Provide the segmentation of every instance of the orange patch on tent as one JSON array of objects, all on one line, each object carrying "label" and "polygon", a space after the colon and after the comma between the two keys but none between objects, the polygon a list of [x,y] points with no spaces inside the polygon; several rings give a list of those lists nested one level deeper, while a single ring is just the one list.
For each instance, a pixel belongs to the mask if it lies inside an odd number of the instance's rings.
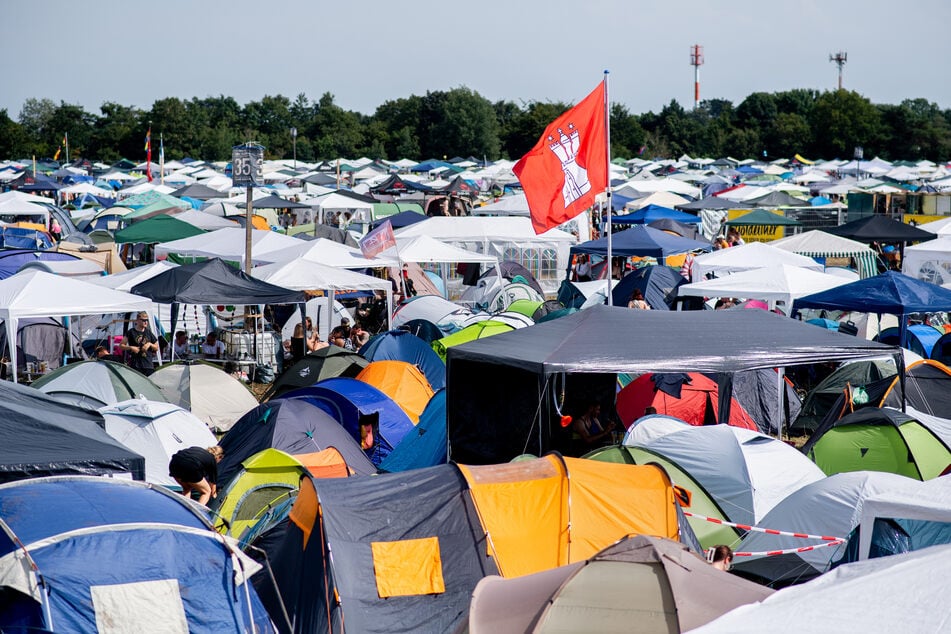
[{"label": "orange patch on tent", "polygon": [[375,387],[391,398],[407,415],[415,426],[434,393],[428,381],[421,371],[414,365],[403,361],[387,360],[382,360],[369,363],[355,378]]},{"label": "orange patch on tent", "polygon": [[256,215],[252,215],[252,226],[254,229],[265,230],[271,230],[267,219],[262,216],[254,214]]},{"label": "orange patch on tent", "polygon": [[[714,381],[699,373],[689,373],[690,382],[682,385],[680,399],[656,389],[651,374],[642,375],[619,392],[616,401],[616,408],[621,421],[628,427],[645,413],[646,407],[654,407],[657,414],[664,414],[678,418],[692,425],[700,426],[712,422],[719,422],[717,417],[718,387]],[[729,424],[735,426],[756,431],[758,427],[736,398],[732,399]]]},{"label": "orange patch on tent", "polygon": [[328,478],[347,477],[353,473],[348,466],[342,454],[335,447],[330,447],[321,451],[312,453],[295,455],[294,457],[298,460],[306,467],[313,477],[320,478]]},{"label": "orange patch on tent", "polygon": [[444,593],[445,589],[438,538],[434,537],[387,542],[370,542],[377,591],[380,598],[434,594]]}]

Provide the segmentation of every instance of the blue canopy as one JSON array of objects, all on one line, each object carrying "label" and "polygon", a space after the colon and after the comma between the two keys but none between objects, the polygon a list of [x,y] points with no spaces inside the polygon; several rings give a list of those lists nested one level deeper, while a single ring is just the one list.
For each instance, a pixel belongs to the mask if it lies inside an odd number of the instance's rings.
[{"label": "blue canopy", "polygon": [[901,330],[900,345],[905,348],[907,325],[906,314],[951,311],[951,290],[893,271],[888,271],[876,276],[860,280],[825,291],[797,299],[793,304],[794,311],[806,308],[811,308],[881,314],[892,314],[900,316],[899,322]]},{"label": "blue canopy", "polygon": [[447,452],[448,446],[447,429],[446,390],[444,388],[437,391],[430,400],[420,417],[419,423],[406,435],[402,441],[379,466],[381,471],[390,472],[405,471],[444,464],[448,461]]},{"label": "blue canopy", "polygon": [[343,428],[357,439],[360,439],[360,428],[361,420],[364,416],[378,413],[379,418],[376,442],[371,450],[366,450],[372,463],[378,466],[400,442],[403,438],[414,426],[408,417],[395,401],[375,387],[357,379],[339,377],[324,380],[311,387],[299,389],[285,394],[281,400],[303,400],[319,407],[340,423]]},{"label": "blue canopy", "polygon": [[[612,235],[612,256],[619,257],[629,257],[634,256],[664,258],[670,255],[699,250],[708,251],[712,250],[712,244],[675,236],[665,232],[642,225],[635,225],[628,229]],[[606,257],[608,240],[607,236],[573,246],[569,249],[571,254],[586,253]]]},{"label": "blue canopy", "polygon": [[388,360],[404,361],[415,365],[425,376],[435,391],[446,386],[446,367],[441,358],[435,353],[430,345],[421,338],[407,331],[401,330],[393,330],[375,337],[360,349],[359,353],[369,361]]},{"label": "blue canopy", "polygon": [[657,220],[665,219],[669,219],[684,223],[699,224],[701,221],[699,217],[695,215],[653,204],[651,204],[631,213],[618,216],[612,216],[612,223],[617,224],[648,224]]}]

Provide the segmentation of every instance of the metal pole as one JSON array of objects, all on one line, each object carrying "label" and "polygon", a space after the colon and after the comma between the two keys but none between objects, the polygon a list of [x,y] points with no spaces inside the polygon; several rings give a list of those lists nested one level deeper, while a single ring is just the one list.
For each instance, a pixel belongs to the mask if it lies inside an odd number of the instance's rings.
[{"label": "metal pole", "polygon": [[252,266],[252,218],[253,214],[252,209],[252,187],[248,186],[246,190],[246,234],[245,257],[245,272],[250,275]]},{"label": "metal pole", "polygon": [[606,180],[604,184],[607,208],[607,255],[608,259],[607,266],[607,306],[613,306],[612,293],[613,264],[612,249],[612,216],[613,212],[610,185],[610,168],[611,162],[610,139],[610,112],[608,86],[608,80],[609,70],[604,70],[604,108],[605,124]]}]

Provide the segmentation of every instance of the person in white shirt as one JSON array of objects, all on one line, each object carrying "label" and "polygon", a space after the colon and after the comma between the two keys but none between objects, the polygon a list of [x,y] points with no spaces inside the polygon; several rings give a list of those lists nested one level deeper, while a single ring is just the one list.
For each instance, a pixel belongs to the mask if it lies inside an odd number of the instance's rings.
[{"label": "person in white shirt", "polygon": [[176,331],[173,343],[173,354],[175,359],[184,359],[190,357],[190,347],[186,331]]},{"label": "person in white shirt", "polygon": [[219,341],[215,331],[212,331],[207,334],[205,341],[201,345],[201,351],[205,358],[212,358],[219,359],[223,357],[225,352],[225,347],[223,342]]}]

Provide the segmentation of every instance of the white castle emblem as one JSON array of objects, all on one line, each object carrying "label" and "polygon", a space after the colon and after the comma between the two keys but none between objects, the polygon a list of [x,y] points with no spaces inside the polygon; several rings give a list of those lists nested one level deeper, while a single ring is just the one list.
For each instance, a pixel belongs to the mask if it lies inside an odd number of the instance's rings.
[{"label": "white castle emblem", "polygon": [[576,159],[580,144],[579,132],[572,123],[569,123],[567,133],[558,127],[559,138],[549,135],[549,149],[554,153],[561,163],[565,178],[562,192],[566,208],[589,191],[591,187],[586,169],[577,164]]}]

